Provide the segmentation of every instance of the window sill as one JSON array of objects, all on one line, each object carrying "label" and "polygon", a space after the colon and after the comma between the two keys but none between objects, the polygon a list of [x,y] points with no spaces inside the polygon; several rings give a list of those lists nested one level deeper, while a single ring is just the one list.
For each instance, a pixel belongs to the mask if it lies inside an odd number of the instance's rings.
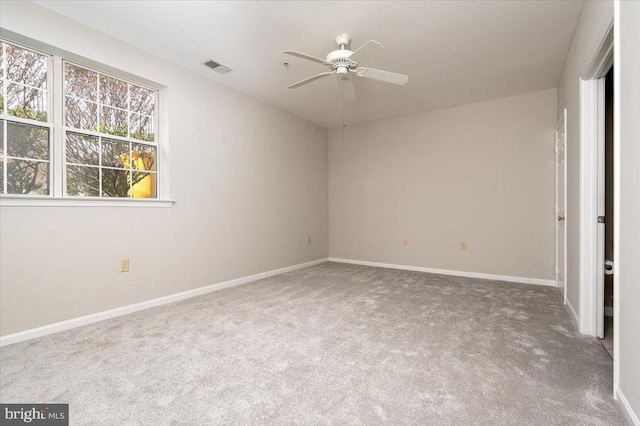
[{"label": "window sill", "polygon": [[40,196],[22,196],[0,195],[0,207],[142,207],[165,208],[172,207],[175,202],[174,200],[156,199],[110,198],[90,197],[62,197]]}]

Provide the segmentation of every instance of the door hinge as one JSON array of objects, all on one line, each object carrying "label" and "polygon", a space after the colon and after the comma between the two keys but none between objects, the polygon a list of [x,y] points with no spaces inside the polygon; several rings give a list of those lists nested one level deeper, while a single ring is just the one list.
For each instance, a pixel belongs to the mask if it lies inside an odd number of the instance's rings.
[{"label": "door hinge", "polygon": [[598,216],[598,223],[605,223],[605,216]]}]

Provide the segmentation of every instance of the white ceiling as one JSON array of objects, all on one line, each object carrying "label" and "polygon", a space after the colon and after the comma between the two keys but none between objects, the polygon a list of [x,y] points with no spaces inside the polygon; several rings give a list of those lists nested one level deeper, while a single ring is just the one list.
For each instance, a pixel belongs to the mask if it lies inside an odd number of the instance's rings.
[{"label": "white ceiling", "polygon": [[[556,87],[580,12],[583,1],[332,1],[283,2],[171,1],[85,1],[35,1],[40,5],[183,66],[205,76],[325,127],[339,127],[342,123],[341,91],[335,75],[296,89],[287,89],[288,85],[326,70],[323,66],[283,54],[283,50],[295,50],[322,58],[335,47],[334,39],[337,34],[346,33],[352,37],[352,51],[371,38],[380,42],[386,47],[380,54],[362,65],[410,75],[409,82],[403,87],[372,80],[358,79],[354,83],[358,98],[345,104],[346,124],[378,120]],[[233,69],[232,73],[221,75],[200,64],[210,58]],[[288,70],[281,64],[290,62]]]}]

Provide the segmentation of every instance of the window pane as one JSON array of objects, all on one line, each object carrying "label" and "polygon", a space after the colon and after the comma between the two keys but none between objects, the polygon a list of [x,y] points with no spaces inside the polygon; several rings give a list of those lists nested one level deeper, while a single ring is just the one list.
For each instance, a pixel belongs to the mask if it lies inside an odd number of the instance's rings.
[{"label": "window pane", "polygon": [[65,62],[65,94],[91,101],[97,101],[97,73]]},{"label": "window pane", "polygon": [[123,109],[128,109],[128,85],[125,81],[120,80],[100,74],[100,102],[103,104]]},{"label": "window pane", "polygon": [[7,44],[6,49],[7,79],[14,82],[23,84],[42,89],[46,89],[47,77],[47,57],[43,55],[15,46]]},{"label": "window pane", "polygon": [[99,166],[99,142],[97,137],[68,132],[66,133],[66,159],[67,163],[71,163],[93,165]]},{"label": "window pane", "polygon": [[132,112],[144,115],[150,116],[154,115],[155,93],[156,92],[133,85],[131,85],[130,94],[131,101],[130,109]]},{"label": "window pane", "polygon": [[48,184],[48,163],[24,160],[19,160],[7,158],[7,194],[29,194],[48,195],[49,191]]},{"label": "window pane", "polygon": [[147,145],[139,144],[133,144],[132,149],[132,168],[138,170],[155,171],[156,169],[155,165],[156,151],[156,147]]},{"label": "window pane", "polygon": [[145,116],[137,114],[131,113],[130,122],[131,127],[130,132],[131,137],[139,140],[148,141],[154,141],[154,128],[153,117],[149,116]]},{"label": "window pane", "polygon": [[4,158],[0,157],[0,194],[4,194]]},{"label": "window pane", "polygon": [[5,77],[6,79],[4,72],[4,59],[3,61],[4,55],[4,43],[0,42],[0,78],[4,79]]},{"label": "window pane", "polygon": [[128,137],[127,126],[127,112],[122,110],[112,108],[104,106],[101,106],[100,123],[100,132],[124,137]]},{"label": "window pane", "polygon": [[103,190],[102,195],[106,197],[128,197],[129,189],[129,171],[125,170],[102,168],[102,180]]},{"label": "window pane", "polygon": [[2,80],[0,80],[0,113],[3,113],[4,111],[5,106],[4,93],[4,81]]},{"label": "window pane", "polygon": [[130,167],[129,156],[129,142],[123,142],[107,139],[102,139],[102,165],[107,167],[128,168]]},{"label": "window pane", "polygon": [[133,171],[132,174],[132,181],[131,196],[134,198],[156,198],[156,173],[148,173]]},{"label": "window pane", "polygon": [[7,99],[6,103],[7,113],[14,116],[41,121],[47,121],[47,92],[39,89],[36,89],[21,85],[12,83],[8,83],[7,88]]},{"label": "window pane", "polygon": [[73,98],[67,97],[65,99],[65,122],[67,126],[80,129],[93,130],[97,130],[97,104]]},{"label": "window pane", "polygon": [[49,129],[36,126],[7,122],[7,151],[9,156],[45,160],[49,160]]},{"label": "window pane", "polygon": [[71,166],[67,166],[66,174],[67,178],[67,195],[72,196],[99,196],[99,169],[93,167]]},{"label": "window pane", "polygon": [[3,155],[4,155],[4,130],[5,122],[4,120],[0,120],[0,156]]}]

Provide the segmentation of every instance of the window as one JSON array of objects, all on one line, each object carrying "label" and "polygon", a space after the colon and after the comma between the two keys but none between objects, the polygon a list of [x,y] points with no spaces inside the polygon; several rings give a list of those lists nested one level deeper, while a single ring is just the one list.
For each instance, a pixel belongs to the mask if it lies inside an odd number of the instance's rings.
[{"label": "window", "polygon": [[59,57],[38,52],[1,40],[0,121],[0,170],[2,195],[33,195],[61,197],[136,198],[156,199],[158,192],[158,153],[157,120],[158,91],[154,89],[79,65]]},{"label": "window", "polygon": [[29,194],[46,195],[50,194],[50,161],[51,127],[49,122],[48,97],[48,83],[50,57],[36,52],[6,43],[0,42],[1,77],[0,82],[0,129],[1,133],[0,154],[1,161],[0,166],[1,194]]},{"label": "window", "polygon": [[154,121],[156,92],[70,63],[64,62],[64,108],[66,160],[66,194],[73,196],[88,196],[156,198],[156,165],[157,149],[155,145]]}]

